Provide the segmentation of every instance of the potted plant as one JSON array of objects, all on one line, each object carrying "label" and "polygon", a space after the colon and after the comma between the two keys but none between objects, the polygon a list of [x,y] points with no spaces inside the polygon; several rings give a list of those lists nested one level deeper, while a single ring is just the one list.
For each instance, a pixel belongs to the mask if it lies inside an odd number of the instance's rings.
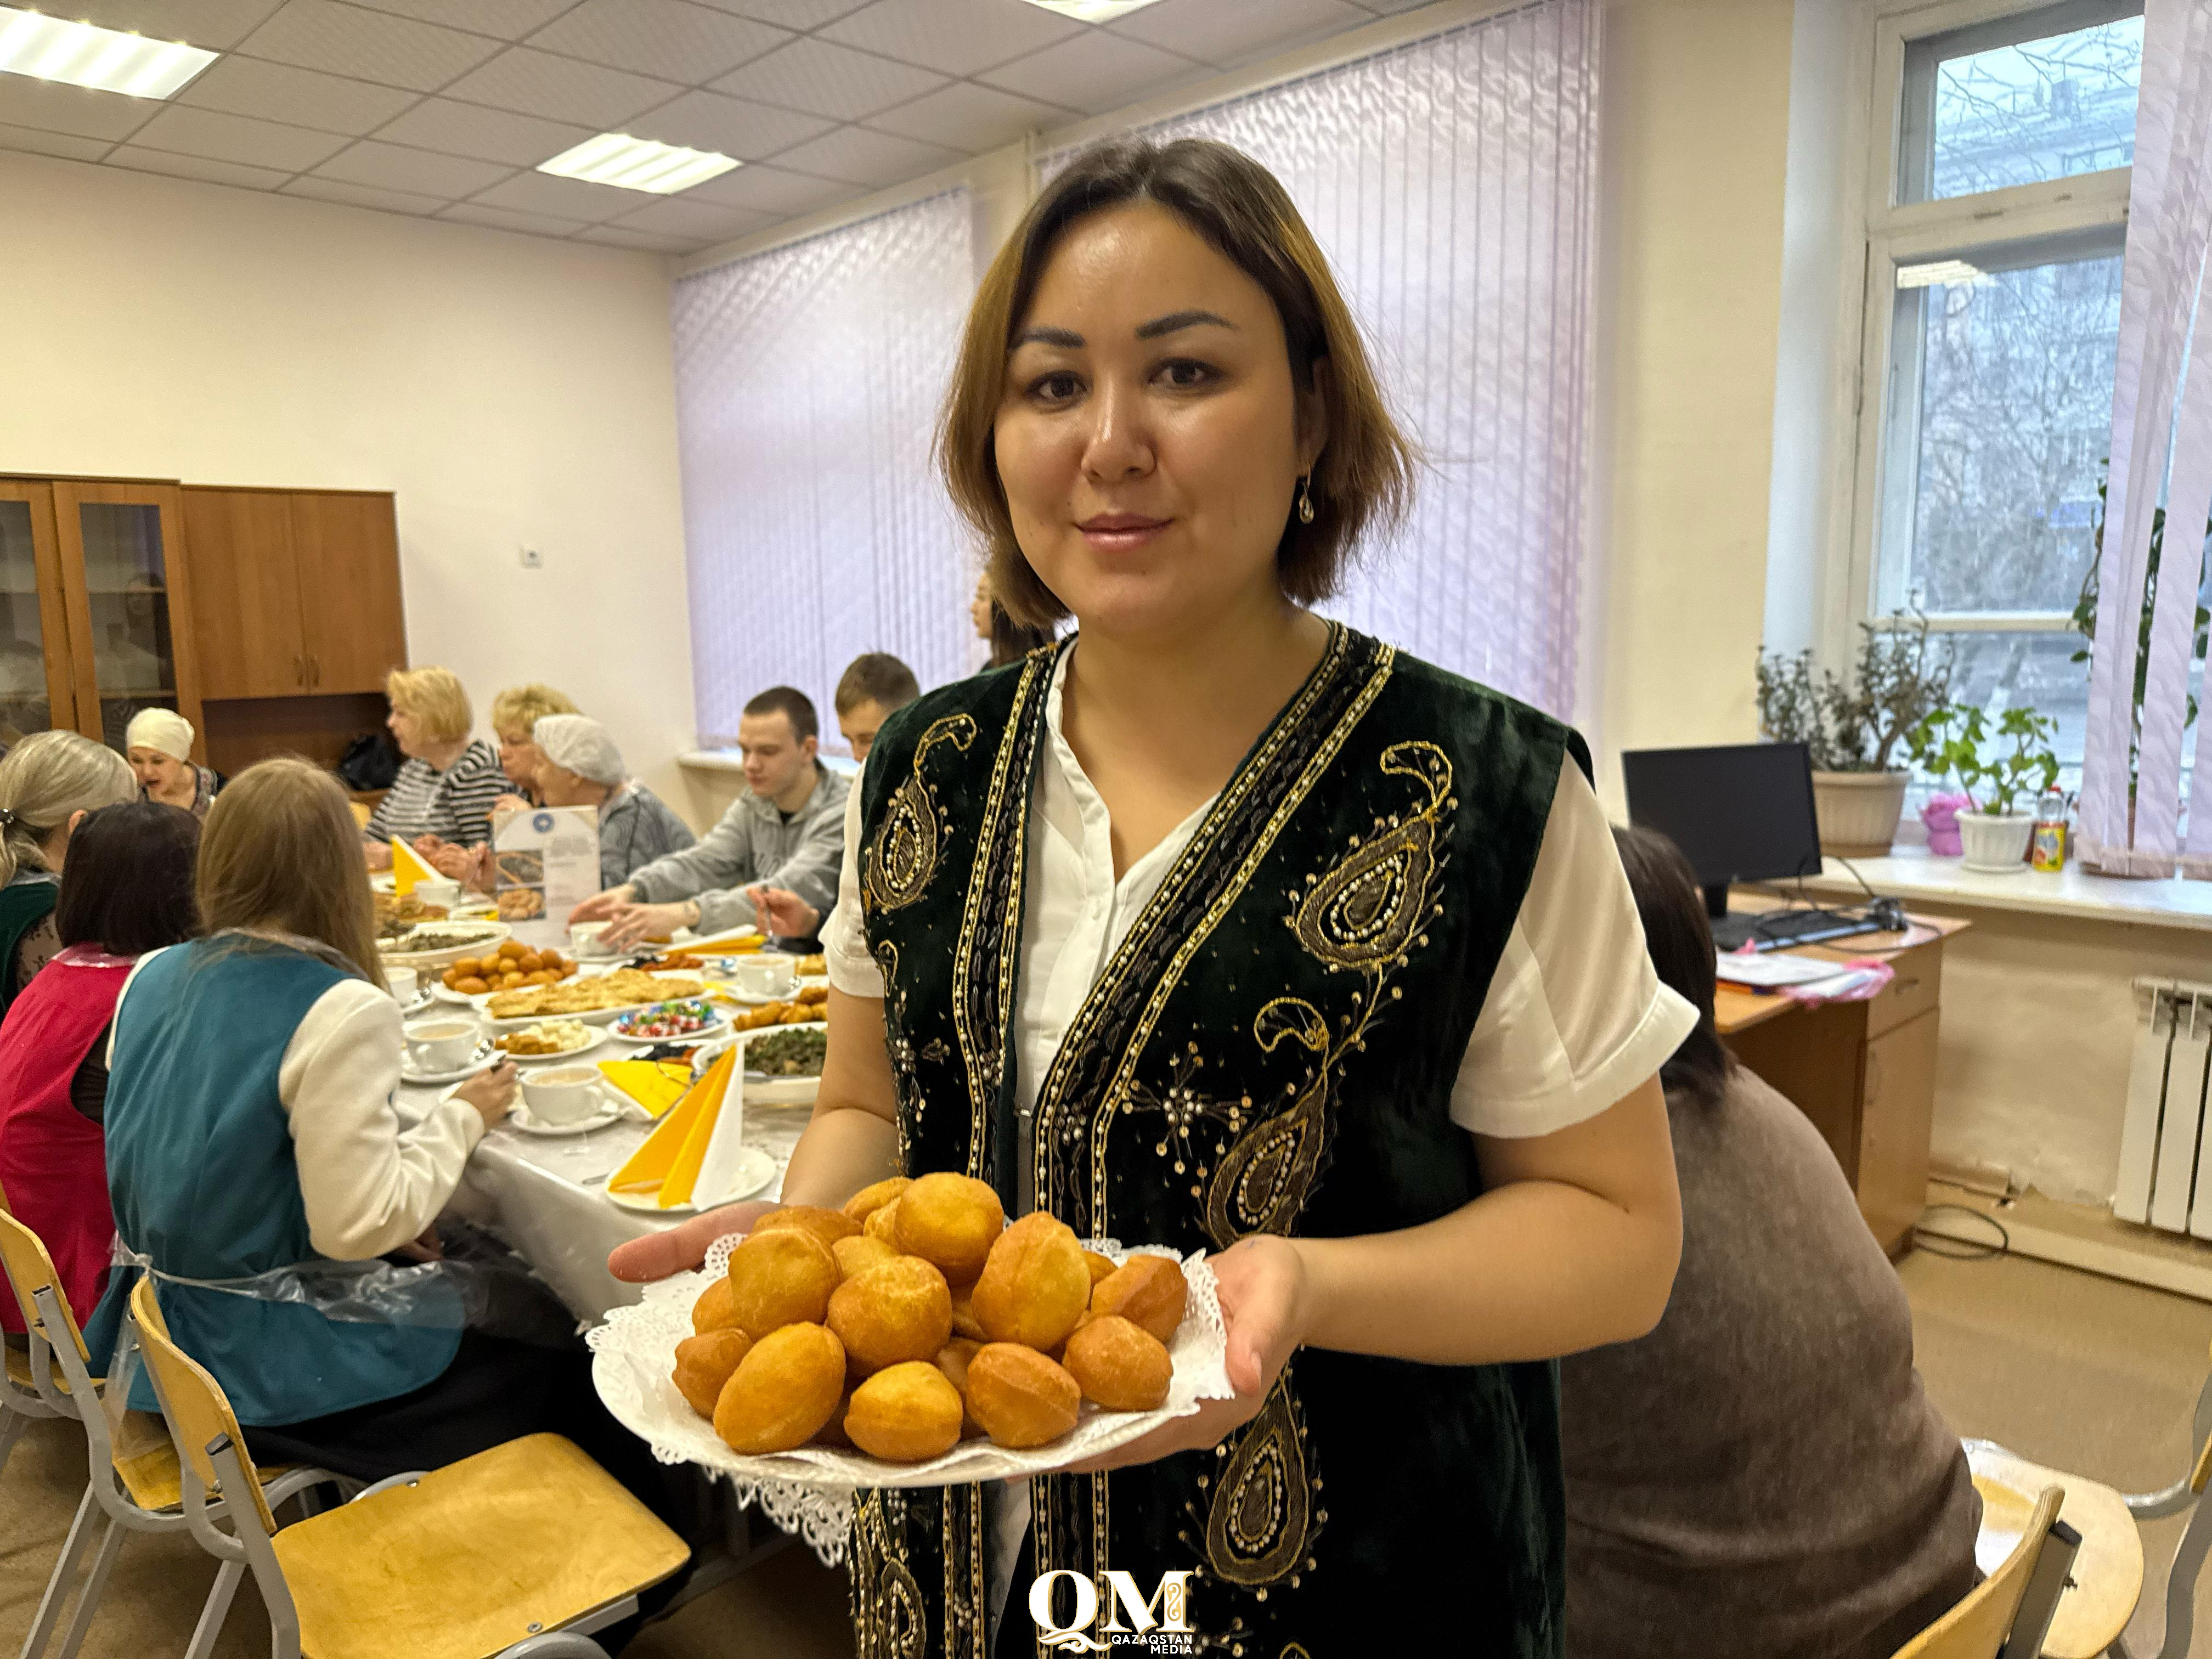
[{"label": "potted plant", "polygon": [[1806,743],[1809,750],[1822,851],[1841,858],[1885,855],[1895,835],[1911,773],[1892,763],[1908,733],[1947,702],[1952,669],[1951,649],[1931,640],[1924,616],[1899,612],[1887,629],[1862,623],[1862,647],[1852,674],[1845,679],[1823,669],[1816,674],[1809,650],[1791,657],[1762,652],[1757,668],[1761,734],[1774,741]]},{"label": "potted plant", "polygon": [[2061,768],[2050,744],[2057,732],[2057,720],[2026,708],[2006,708],[1991,728],[1979,706],[1946,706],[1926,715],[1907,737],[1908,751],[1915,763],[1929,771],[1954,777],[1973,806],[1957,816],[1966,869],[2003,874],[2024,869],[2034,820],[2033,805],[2043,791],[2054,787]]}]

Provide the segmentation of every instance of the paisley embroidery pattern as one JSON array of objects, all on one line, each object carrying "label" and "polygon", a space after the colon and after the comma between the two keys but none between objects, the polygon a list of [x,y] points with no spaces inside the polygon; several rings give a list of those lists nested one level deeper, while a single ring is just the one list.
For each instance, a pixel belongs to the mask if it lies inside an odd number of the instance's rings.
[{"label": "paisley embroidery pattern", "polygon": [[974,740],[976,730],[973,718],[962,713],[940,719],[927,727],[915,749],[909,775],[895,788],[871,843],[862,882],[864,902],[871,912],[893,911],[915,902],[924,894],[939,865],[950,827],[922,773],[930,749],[945,742],[964,752]]},{"label": "paisley embroidery pattern", "polygon": [[856,1508],[851,1579],[856,1633],[856,1659],[923,1659],[928,1638],[928,1623],[920,1586],[909,1565],[905,1539],[905,1494],[895,1492],[874,1492],[863,1496]]},{"label": "paisley embroidery pattern", "polygon": [[1286,1580],[1295,1585],[1311,1564],[1309,1551],[1327,1515],[1316,1504],[1322,1483],[1307,1468],[1304,1425],[1286,1367],[1258,1416],[1236,1437],[1214,1483],[1206,1525],[1205,1552],[1209,1571],[1227,1583],[1256,1589]]},{"label": "paisley embroidery pattern", "polygon": [[1412,777],[1425,787],[1429,799],[1414,812],[1376,820],[1377,834],[1363,846],[1355,836],[1350,854],[1325,876],[1309,876],[1307,890],[1289,921],[1303,947],[1334,969],[1379,971],[1399,964],[1434,904],[1438,821],[1449,801],[1452,769],[1449,758],[1434,744],[1418,741],[1394,744],[1383,752],[1379,766],[1385,774]]}]

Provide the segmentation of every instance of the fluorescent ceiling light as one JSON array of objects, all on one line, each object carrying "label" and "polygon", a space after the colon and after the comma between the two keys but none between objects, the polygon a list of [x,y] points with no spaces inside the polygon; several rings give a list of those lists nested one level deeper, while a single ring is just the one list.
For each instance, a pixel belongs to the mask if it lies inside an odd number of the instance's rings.
[{"label": "fluorescent ceiling light", "polygon": [[1994,278],[1987,272],[1966,261],[1954,258],[1944,260],[1898,267],[1896,282],[1897,289],[1903,289],[1942,285],[1985,285],[1994,282]]},{"label": "fluorescent ceiling light", "polygon": [[31,10],[0,5],[0,71],[144,98],[167,99],[216,58],[218,54],[183,44],[150,40],[137,33],[115,31],[85,23],[56,20]]},{"label": "fluorescent ceiling light", "polygon": [[537,170],[560,176],[657,194],[678,192],[741,165],[737,160],[717,153],[700,151],[611,132],[593,137],[539,165]]},{"label": "fluorescent ceiling light", "polygon": [[1030,3],[1079,21],[1096,24],[1106,22],[1154,3],[1154,0],[1030,0]]}]

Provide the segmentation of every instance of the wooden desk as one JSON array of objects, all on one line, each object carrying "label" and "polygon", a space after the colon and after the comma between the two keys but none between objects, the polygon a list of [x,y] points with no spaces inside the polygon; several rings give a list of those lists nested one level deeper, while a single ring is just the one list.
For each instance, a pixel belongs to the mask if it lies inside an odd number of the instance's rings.
[{"label": "wooden desk", "polygon": [[[1840,962],[1860,957],[1881,957],[1895,970],[1893,982],[1871,1000],[1808,1007],[1778,994],[1764,995],[1723,983],[1716,993],[1717,1030],[1738,1059],[1798,1106],[1822,1133],[1856,1194],[1861,1212],[1876,1238],[1893,1257],[1907,1248],[1925,1201],[1934,1100],[1942,948],[1947,939],[1972,925],[1961,920],[1915,917],[1908,933],[1867,934],[1795,950],[1792,954]],[[1744,895],[1747,908],[1759,906],[1761,896]]]}]

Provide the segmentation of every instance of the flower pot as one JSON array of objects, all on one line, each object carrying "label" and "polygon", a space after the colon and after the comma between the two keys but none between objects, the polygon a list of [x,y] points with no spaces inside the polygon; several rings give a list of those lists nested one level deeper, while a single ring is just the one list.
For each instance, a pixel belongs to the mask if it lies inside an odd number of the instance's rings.
[{"label": "flower pot", "polygon": [[1812,775],[1820,838],[1823,854],[1843,858],[1870,858],[1887,855],[1900,818],[1908,779],[1907,772],[1832,772],[1814,770]]},{"label": "flower pot", "polygon": [[1964,868],[1990,873],[2023,872],[2034,819],[2032,813],[1995,815],[1972,811],[1960,813],[1958,822],[1964,846]]},{"label": "flower pot", "polygon": [[1931,856],[1958,857],[1964,852],[1958,823],[1961,815],[1972,811],[1972,799],[1963,793],[1948,793],[1933,795],[1922,809],[1920,816],[1928,835],[1928,851]]}]

